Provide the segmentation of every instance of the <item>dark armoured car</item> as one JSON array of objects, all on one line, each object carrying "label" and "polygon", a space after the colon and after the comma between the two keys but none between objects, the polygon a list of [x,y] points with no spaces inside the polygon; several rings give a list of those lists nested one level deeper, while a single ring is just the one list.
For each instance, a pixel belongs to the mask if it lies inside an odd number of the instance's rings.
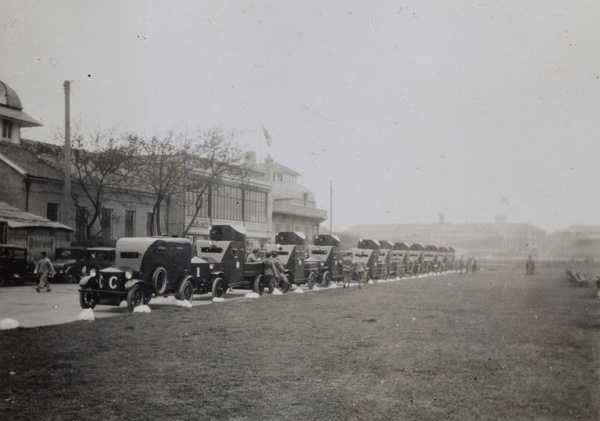
[{"label": "dark armoured car", "polygon": [[182,238],[160,237],[141,237],[139,238],[122,238],[117,241],[115,267],[104,268],[99,271],[92,270],[91,274],[81,279],[80,284],[80,304],[82,308],[94,308],[97,304],[112,305],[118,306],[122,301],[126,300],[130,311],[140,305],[149,303],[152,297],[173,295],[179,299],[192,301],[196,280],[191,274],[192,246],[190,241]]}]

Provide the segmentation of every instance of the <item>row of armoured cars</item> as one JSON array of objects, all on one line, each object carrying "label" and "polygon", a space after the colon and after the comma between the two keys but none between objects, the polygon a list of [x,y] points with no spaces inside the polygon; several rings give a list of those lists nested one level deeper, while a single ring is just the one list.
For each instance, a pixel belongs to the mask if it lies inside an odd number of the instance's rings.
[{"label": "row of armoured cars", "polygon": [[411,244],[400,242],[393,243],[387,240],[381,241],[369,239],[360,239],[358,247],[351,250],[354,259],[364,262],[367,271],[366,275],[367,279],[385,279],[389,277],[397,277],[412,276],[435,272],[442,272],[455,268],[455,249],[451,247],[440,247],[415,243]]},{"label": "row of armoured cars", "polygon": [[[93,269],[97,270],[113,265],[115,260],[115,248],[101,248],[67,247],[65,248],[57,248],[52,262],[56,273],[53,281],[64,281],[70,283],[77,282],[83,276]],[[0,286],[6,285],[9,281],[13,281],[16,285],[22,285],[25,280],[33,280],[37,277],[34,273],[35,267],[34,256],[29,256],[27,248],[22,246],[6,244],[0,244]]]},{"label": "row of armoured cars", "polygon": [[[173,296],[177,299],[191,301],[195,294],[212,294],[213,298],[222,298],[229,289],[249,289],[261,295],[268,288],[271,292],[275,287],[286,293],[292,284],[300,285],[305,284],[312,290],[317,284],[324,287],[343,280],[342,260],[345,253],[340,250],[340,239],[334,235],[317,235],[314,239],[314,244],[308,244],[303,233],[295,232],[279,232],[276,237],[276,244],[267,245],[265,252],[268,256],[275,252],[284,269],[279,278],[266,274],[265,261],[248,262],[247,257],[245,228],[231,225],[212,225],[208,240],[198,240],[194,245],[187,238],[158,237],[122,238],[116,242],[115,266],[92,272],[80,280],[80,304],[82,308],[93,308],[98,304],[119,306],[125,300],[130,311],[138,306],[149,303],[152,298]],[[356,248],[351,250],[355,260],[362,260],[365,264],[368,278],[383,278],[421,273],[433,270],[445,270],[450,261],[454,260],[454,250],[443,248],[430,249],[419,245],[361,240]]]},{"label": "row of armoured cars", "polygon": [[277,245],[267,245],[266,253],[276,252],[284,270],[279,279],[265,274],[265,262],[247,262],[246,235],[244,228],[230,225],[213,225],[210,230],[209,239],[196,241],[194,245],[186,238],[161,237],[121,238],[116,243],[115,265],[84,276],[79,283],[80,302],[81,308],[93,308],[98,304],[119,306],[125,300],[130,311],[138,306],[149,303],[152,298],[173,296],[177,299],[191,301],[194,294],[212,294],[214,298],[220,298],[231,288],[252,290],[259,294],[277,288],[286,293],[292,284],[307,284],[311,290],[317,283],[326,286],[343,278],[340,259],[339,238],[332,235],[317,236],[314,245],[307,245],[304,234],[293,232],[277,233]]}]

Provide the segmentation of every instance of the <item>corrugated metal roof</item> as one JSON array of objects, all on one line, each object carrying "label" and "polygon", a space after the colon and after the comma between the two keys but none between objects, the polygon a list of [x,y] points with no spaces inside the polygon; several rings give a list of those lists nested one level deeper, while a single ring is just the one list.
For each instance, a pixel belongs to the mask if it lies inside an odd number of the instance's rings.
[{"label": "corrugated metal roof", "polygon": [[61,229],[71,231],[75,231],[73,228],[55,221],[51,221],[40,216],[25,212],[4,202],[0,202],[0,222],[6,222],[9,228],[48,228]]}]

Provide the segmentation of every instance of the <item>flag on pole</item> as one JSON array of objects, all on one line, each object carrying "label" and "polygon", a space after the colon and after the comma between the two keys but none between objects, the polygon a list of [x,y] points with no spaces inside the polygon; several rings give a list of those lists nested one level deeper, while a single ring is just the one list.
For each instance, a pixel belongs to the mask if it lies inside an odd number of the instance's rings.
[{"label": "flag on pole", "polygon": [[271,147],[272,143],[272,139],[271,137],[265,128],[262,124],[261,125],[266,142],[269,147]]},{"label": "flag on pole", "polygon": [[506,199],[503,195],[502,193],[501,196],[501,201],[507,205],[512,209],[514,210],[514,209]]}]

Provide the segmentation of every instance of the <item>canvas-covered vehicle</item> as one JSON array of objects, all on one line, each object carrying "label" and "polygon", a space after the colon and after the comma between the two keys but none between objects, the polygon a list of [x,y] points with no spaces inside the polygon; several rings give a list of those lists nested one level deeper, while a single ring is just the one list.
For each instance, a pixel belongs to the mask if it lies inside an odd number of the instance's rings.
[{"label": "canvas-covered vehicle", "polygon": [[408,269],[408,252],[411,246],[402,242],[396,242],[393,246],[390,266],[391,270],[391,275],[397,277],[406,276]]},{"label": "canvas-covered vehicle", "polygon": [[54,278],[55,281],[65,281],[68,283],[73,283],[78,281],[82,276],[83,263],[85,258],[86,248],[84,247],[66,247],[64,248],[57,248],[55,252],[55,257],[53,263],[56,274]]},{"label": "canvas-covered vehicle", "polygon": [[423,254],[423,273],[429,273],[435,270],[435,260],[437,256],[438,252],[438,247],[431,245],[426,245]]},{"label": "canvas-covered vehicle", "polygon": [[127,302],[128,309],[132,312],[134,308],[143,304],[148,304],[153,297],[174,295],[178,299],[191,301],[196,287],[196,280],[191,274],[192,251],[192,244],[188,239],[167,237],[132,237],[119,239],[116,244],[116,253],[115,266],[102,269],[98,271],[92,270],[90,275],[83,277],[79,283],[80,302],[81,308],[93,308],[97,305],[112,305],[117,306],[123,301]]},{"label": "canvas-covered vehicle", "polygon": [[378,265],[380,270],[379,279],[386,279],[392,275],[392,254],[394,243],[387,240],[379,240],[380,246],[378,261]]},{"label": "canvas-covered vehicle", "polygon": [[306,238],[303,232],[279,232],[276,236],[276,244],[266,245],[266,252],[276,251],[279,259],[285,269],[284,275],[288,277],[287,290],[292,283],[297,285],[308,284],[314,286],[318,270],[318,262],[311,261],[307,261],[308,254],[306,244]]},{"label": "canvas-covered vehicle", "polygon": [[97,272],[101,269],[108,267],[114,266],[116,257],[116,248],[100,247],[94,247],[92,248],[86,248],[85,257],[82,268],[82,276],[88,275],[93,268]]},{"label": "canvas-covered vehicle", "polygon": [[[314,270],[317,270],[316,275],[316,282],[325,287],[329,286],[331,282],[336,282],[343,281],[343,270],[341,262],[342,261],[339,248],[340,244],[340,239],[336,235],[320,234],[314,238],[314,245],[309,245],[308,248],[309,257],[305,260],[305,269],[310,277]],[[309,280],[308,285],[311,290],[314,286],[313,283]]]},{"label": "canvas-covered vehicle", "polygon": [[[381,248],[381,244],[378,240],[366,239],[361,239],[358,244],[358,249],[366,251],[363,253],[359,253],[362,257],[359,258],[364,261],[367,269],[366,275],[366,279],[378,279],[381,275],[384,268],[380,265],[379,258],[379,253]],[[372,257],[367,258],[362,255],[369,254],[366,250],[373,250]]]},{"label": "canvas-covered vehicle", "polygon": [[0,244],[0,286],[5,286],[11,280],[18,285],[22,285],[26,279],[35,279],[34,270],[34,263],[28,259],[27,249],[21,246],[5,244]]},{"label": "canvas-covered vehicle", "polygon": [[425,248],[422,244],[416,243],[412,243],[408,252],[408,261],[409,259],[408,268],[408,273],[414,276],[422,273],[423,269],[423,253]]},{"label": "canvas-covered vehicle", "polygon": [[202,294],[211,292],[214,298],[223,297],[229,288],[254,289],[257,293],[262,293],[266,287],[270,286],[264,274],[264,262],[245,263],[246,253],[245,247],[246,239],[245,227],[229,225],[213,225],[210,230],[209,240],[200,240],[196,242],[196,248],[197,256],[202,259],[204,263],[193,263],[193,270],[198,280],[198,286],[197,293]]},{"label": "canvas-covered vehicle", "polygon": [[446,258],[448,254],[448,248],[443,246],[439,246],[441,247],[438,247],[438,252],[436,256],[435,263],[435,268],[438,273],[442,272],[446,270]]}]

